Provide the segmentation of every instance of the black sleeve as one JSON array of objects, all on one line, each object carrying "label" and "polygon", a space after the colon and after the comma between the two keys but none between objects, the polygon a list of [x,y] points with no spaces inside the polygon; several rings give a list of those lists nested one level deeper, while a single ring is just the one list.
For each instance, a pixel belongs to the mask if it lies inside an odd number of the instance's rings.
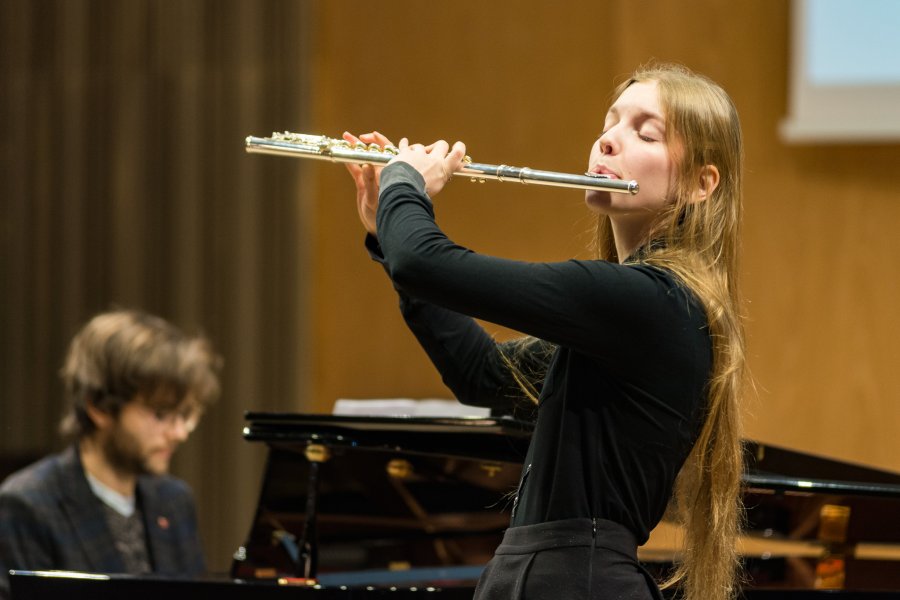
[{"label": "black sleeve", "polygon": [[469,317],[427,302],[401,295],[401,311],[406,322],[441,374],[444,382],[462,403],[489,407],[505,413],[511,411],[524,418],[529,418],[535,406],[525,393],[521,384],[509,366],[514,365],[517,373],[538,395],[550,354],[543,341],[532,338],[521,344],[517,342],[497,343],[479,324]]},{"label": "black sleeve", "polygon": [[[410,296],[395,285],[399,295],[401,313],[406,323],[441,375],[444,382],[460,402],[470,405],[488,407],[505,413],[511,412],[524,419],[531,418],[534,405],[524,392],[521,384],[511,372],[510,363],[514,366],[518,374],[539,394],[553,346],[536,338],[498,343],[471,317]],[[387,270],[381,249],[375,237],[367,236],[366,243],[370,256]]]},{"label": "black sleeve", "polygon": [[25,497],[16,494],[3,492],[0,496],[0,600],[10,597],[8,571],[12,569],[46,570],[54,568],[55,562],[49,545],[44,522]]},{"label": "black sleeve", "polygon": [[[672,326],[673,311],[683,313],[685,306],[672,301],[672,278],[649,266],[624,266],[599,260],[544,263],[524,262],[481,255],[452,242],[435,224],[432,203],[424,193],[424,181],[409,164],[398,162],[386,167],[382,173],[380,202],[377,214],[377,233],[386,268],[396,287],[408,296],[471,317],[495,323],[560,346],[570,347],[624,374],[647,359],[647,350],[665,339]],[[473,341],[468,344],[488,344],[484,340]]]}]

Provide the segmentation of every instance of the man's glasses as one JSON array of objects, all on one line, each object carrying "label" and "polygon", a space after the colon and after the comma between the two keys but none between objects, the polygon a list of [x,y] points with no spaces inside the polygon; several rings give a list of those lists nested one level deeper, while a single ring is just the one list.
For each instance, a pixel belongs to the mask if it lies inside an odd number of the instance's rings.
[{"label": "man's glasses", "polygon": [[180,424],[189,434],[195,429],[199,421],[200,415],[200,411],[196,408],[192,406],[188,406],[170,409],[160,409],[152,407],[142,403],[142,407],[151,417],[156,423],[167,428],[173,428]]}]

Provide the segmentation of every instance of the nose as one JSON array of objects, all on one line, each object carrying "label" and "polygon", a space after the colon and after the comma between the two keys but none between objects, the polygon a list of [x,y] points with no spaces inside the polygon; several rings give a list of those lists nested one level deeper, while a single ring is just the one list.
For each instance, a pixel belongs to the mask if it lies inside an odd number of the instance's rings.
[{"label": "nose", "polygon": [[612,154],[617,150],[617,145],[613,134],[614,128],[611,128],[603,133],[598,140],[598,146],[601,154],[607,155]]},{"label": "nose", "polygon": [[192,430],[192,428],[186,419],[182,417],[179,417],[174,420],[167,429],[168,436],[173,440],[180,443],[186,441]]}]

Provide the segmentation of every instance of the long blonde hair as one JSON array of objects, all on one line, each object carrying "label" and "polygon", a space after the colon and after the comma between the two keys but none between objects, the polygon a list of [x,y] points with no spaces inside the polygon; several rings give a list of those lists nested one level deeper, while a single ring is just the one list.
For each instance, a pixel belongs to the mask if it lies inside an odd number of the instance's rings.
[{"label": "long blonde hair", "polygon": [[[737,274],[742,207],[741,185],[743,153],[739,118],[730,97],[715,83],[678,65],[660,64],[640,68],[614,91],[614,100],[633,82],[656,81],[666,122],[666,133],[676,166],[673,201],[651,229],[639,260],[670,271],[699,298],[705,309],[713,347],[713,360],[705,422],[693,449],[677,479],[671,507],[686,530],[682,559],[664,587],[680,584],[687,600],[723,600],[736,595],[739,560],[735,544],[742,520],[740,493],[742,467],[740,416],[739,404],[744,380],[745,351],[739,285]],[[618,261],[609,219],[603,215],[598,222],[598,251],[601,259]],[[705,201],[696,201],[695,194],[705,165],[716,165],[720,175],[719,185]]]}]

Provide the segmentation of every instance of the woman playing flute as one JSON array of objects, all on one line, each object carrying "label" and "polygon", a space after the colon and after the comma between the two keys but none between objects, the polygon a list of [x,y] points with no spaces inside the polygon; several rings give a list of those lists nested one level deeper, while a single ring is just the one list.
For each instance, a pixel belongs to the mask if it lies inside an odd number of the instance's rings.
[{"label": "woman playing flute", "polygon": [[[742,469],[738,404],[744,372],[744,345],[736,271],[741,212],[742,144],[738,115],[728,95],[712,81],[676,65],[658,65],[638,70],[616,89],[601,133],[590,151],[589,171],[640,183],[636,195],[586,191],[586,205],[598,216],[598,258],[560,262],[523,262],[484,255],[452,243],[435,223],[432,201],[463,161],[465,146],[438,141],[428,146],[400,141],[398,155],[385,167],[347,165],[357,185],[357,204],[371,255],[383,264],[400,296],[403,317],[460,402],[508,411],[529,406],[536,412],[535,428],[514,502],[510,526],[476,587],[476,599],[660,599],[659,587],[637,559],[637,550],[670,507],[686,529],[683,556],[666,585],[680,585],[688,600],[722,600],[735,595],[738,564],[734,545],[740,522],[739,486]],[[498,343],[481,328],[477,318],[525,333],[521,340]],[[386,145],[390,140],[375,132],[344,139]]]}]

